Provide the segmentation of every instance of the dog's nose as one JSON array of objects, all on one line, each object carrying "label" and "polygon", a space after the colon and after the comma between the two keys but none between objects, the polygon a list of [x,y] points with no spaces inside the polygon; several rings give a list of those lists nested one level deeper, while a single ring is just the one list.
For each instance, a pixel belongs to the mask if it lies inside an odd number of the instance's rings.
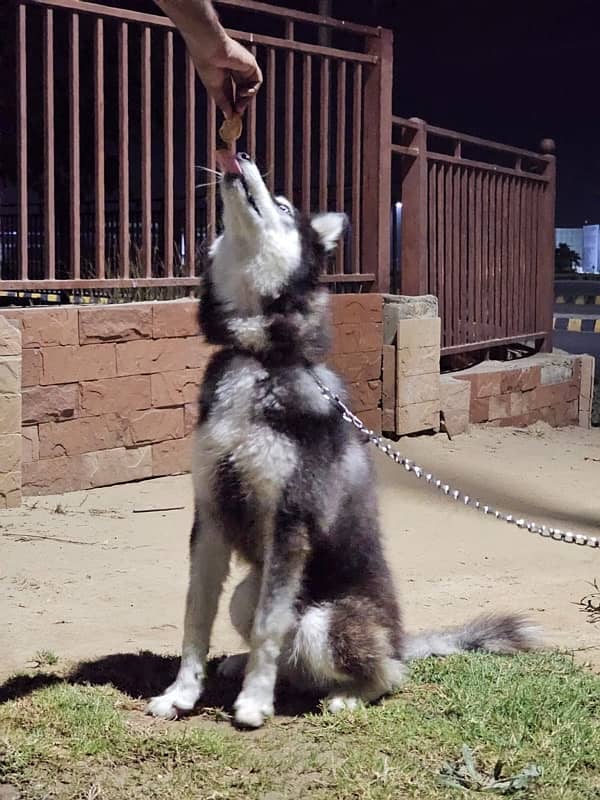
[{"label": "dog's nose", "polygon": [[241,152],[237,154],[239,158],[243,160],[250,161],[251,159],[250,155],[244,152]]}]

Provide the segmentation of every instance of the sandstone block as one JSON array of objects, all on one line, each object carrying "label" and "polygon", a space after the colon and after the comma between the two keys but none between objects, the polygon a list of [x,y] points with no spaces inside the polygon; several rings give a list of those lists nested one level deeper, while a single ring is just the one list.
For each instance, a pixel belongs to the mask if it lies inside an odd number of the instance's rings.
[{"label": "sandstone block", "polygon": [[489,398],[489,419],[494,420],[507,418],[511,416],[511,395],[499,395],[497,396],[493,396]]},{"label": "sandstone block", "polygon": [[192,433],[196,428],[199,415],[199,402],[192,402],[184,406],[184,432],[186,436]]},{"label": "sandstone block", "polygon": [[334,325],[345,324],[370,323],[381,323],[383,318],[383,300],[381,295],[374,293],[364,293],[366,294],[331,295],[331,302],[332,315]]},{"label": "sandstone block", "polygon": [[448,375],[442,375],[440,378],[439,388],[440,392],[440,406],[446,417],[452,412],[469,415],[471,394],[471,388],[469,382],[458,380]]},{"label": "sandstone block", "polygon": [[365,425],[376,433],[381,433],[382,428],[381,427],[382,422],[381,411],[378,407],[374,409],[368,410],[361,412],[361,419]]},{"label": "sandstone block", "polygon": [[379,379],[381,374],[381,353],[378,349],[372,351],[334,355],[327,360],[332,368],[342,376],[347,383],[354,383],[368,380]]},{"label": "sandstone block", "polygon": [[79,412],[80,407],[79,398],[79,389],[77,384],[63,384],[54,386],[43,387],[39,386],[24,388],[22,394],[22,412],[24,424],[30,424],[70,419],[76,416]]},{"label": "sandstone block", "polygon": [[166,441],[152,445],[152,458],[153,476],[159,476],[172,475],[189,472],[191,470],[192,448],[192,438],[188,436],[184,438],[170,441]]},{"label": "sandstone block", "polygon": [[336,355],[341,354],[354,353],[377,350],[381,350],[382,342],[382,323],[367,322],[365,323],[347,323],[335,325],[333,331],[332,354]]},{"label": "sandstone block", "polygon": [[20,433],[21,425],[21,396],[17,394],[0,394],[0,434]]},{"label": "sandstone block", "polygon": [[23,486],[29,494],[51,494],[110,485],[144,479],[152,476],[152,461],[151,448],[147,446],[133,449],[119,448],[71,456],[61,456],[54,458],[44,459],[24,465]]},{"label": "sandstone block", "polygon": [[351,408],[356,414],[365,410],[370,410],[378,407],[381,400],[381,382],[377,380],[349,385],[349,390],[351,401]]},{"label": "sandstone block", "polygon": [[191,403],[198,399],[200,386],[204,375],[204,369],[200,368],[151,374],[151,388],[152,406],[157,407],[166,407]]},{"label": "sandstone block", "polygon": [[115,344],[91,344],[80,347],[76,346],[50,347],[41,349],[42,363],[42,372],[40,384],[44,385],[68,383],[80,381],[114,377],[116,373]]},{"label": "sandstone block", "polygon": [[69,456],[83,453],[115,448],[123,445],[126,428],[126,421],[117,414],[107,414],[102,416],[86,417],[60,422],[47,422],[39,425],[39,438],[40,458],[45,459],[63,455]]},{"label": "sandstone block", "polygon": [[154,339],[179,337],[198,336],[200,332],[198,317],[198,301],[190,299],[185,300],[165,301],[153,304],[153,335]]},{"label": "sandstone block", "polygon": [[189,368],[197,368],[203,366],[210,352],[199,337],[179,338],[134,341],[122,343],[116,345],[118,375],[149,374]]},{"label": "sandstone block", "polygon": [[469,428],[469,416],[468,412],[457,410],[450,410],[444,413],[444,420],[446,429],[449,435],[453,437],[467,432]]},{"label": "sandstone block", "polygon": [[0,394],[20,394],[21,390],[21,356],[5,356],[0,358]]},{"label": "sandstone block", "polygon": [[79,344],[78,323],[78,308],[31,308],[21,313],[23,349],[39,348],[68,345],[75,345]]},{"label": "sandstone block", "polygon": [[79,309],[79,344],[125,341],[152,337],[153,323],[153,317],[152,304],[127,304],[120,306],[102,306]]},{"label": "sandstone block", "polygon": [[440,415],[439,400],[437,401],[430,401],[399,407],[396,408],[396,432],[399,434],[406,434],[439,429]]},{"label": "sandstone block", "polygon": [[407,405],[420,404],[430,401],[435,402],[440,410],[440,376],[437,372],[428,375],[406,376],[397,376],[396,403],[398,407]]},{"label": "sandstone block", "polygon": [[9,356],[20,356],[22,347],[22,338],[20,330],[20,326],[15,325],[0,312],[0,359]]},{"label": "sandstone block", "polygon": [[22,387],[38,386],[40,385],[42,369],[42,364],[41,351],[38,349],[27,349],[22,351]]},{"label": "sandstone block", "polygon": [[479,398],[471,397],[470,404],[470,422],[474,424],[479,424],[488,421],[490,418],[490,398]]},{"label": "sandstone block", "polygon": [[0,474],[0,509],[15,508],[21,504],[21,475],[20,471],[14,471]]},{"label": "sandstone block", "polygon": [[396,389],[397,385],[396,364],[396,349],[394,345],[383,345],[383,361],[382,394],[382,403],[384,408],[394,408],[396,404]]},{"label": "sandstone block", "polygon": [[22,454],[21,433],[0,434],[0,474],[12,472],[20,472],[22,459]]},{"label": "sandstone block", "polygon": [[423,346],[401,347],[396,350],[397,369],[398,375],[410,376],[426,374],[439,373],[440,361],[440,348],[438,344],[431,346]]},{"label": "sandstone block", "polygon": [[80,406],[82,415],[95,415],[115,412],[124,414],[131,411],[149,408],[152,403],[150,375],[132,375],[84,382],[80,384]]},{"label": "sandstone block", "polygon": [[404,348],[431,347],[439,347],[441,339],[441,319],[438,317],[429,319],[402,319],[398,321],[397,330],[397,347],[400,349]]},{"label": "sandstone block", "polygon": [[39,459],[39,436],[37,424],[36,425],[22,427],[21,437],[22,451],[22,463],[28,463]]},{"label": "sandstone block", "polygon": [[128,423],[125,441],[126,445],[139,445],[180,438],[184,437],[184,415],[183,408],[170,408],[166,409],[150,409],[135,412],[129,415]]}]

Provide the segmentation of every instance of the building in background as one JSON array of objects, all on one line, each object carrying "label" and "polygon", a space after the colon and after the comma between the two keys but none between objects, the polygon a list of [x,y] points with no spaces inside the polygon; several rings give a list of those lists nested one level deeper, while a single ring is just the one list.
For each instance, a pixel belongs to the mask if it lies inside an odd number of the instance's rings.
[{"label": "building in background", "polygon": [[572,250],[578,254],[580,258],[580,265],[576,268],[578,272],[585,273],[600,273],[600,225],[597,224],[593,225],[585,225],[579,228],[555,228],[555,243],[557,248],[560,244],[565,244]]}]

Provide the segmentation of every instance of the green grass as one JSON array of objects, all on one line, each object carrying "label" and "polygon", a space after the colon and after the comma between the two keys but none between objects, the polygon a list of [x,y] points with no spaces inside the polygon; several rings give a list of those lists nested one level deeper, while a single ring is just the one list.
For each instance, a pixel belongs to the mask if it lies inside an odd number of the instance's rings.
[{"label": "green grass", "polygon": [[600,679],[561,655],[535,655],[501,658],[470,654],[441,661],[429,660],[416,665],[403,693],[376,706],[340,716],[309,714],[299,718],[277,717],[260,732],[238,733],[214,711],[172,724],[153,721],[141,715],[141,703],[107,685],[87,686],[52,678],[45,687],[37,675],[28,692],[26,679],[10,683],[20,697],[0,704],[0,780],[17,786],[24,800],[47,798],[98,800],[245,799],[287,800],[291,798],[350,800],[476,798],[480,793],[440,786],[438,776],[444,764],[459,759],[464,743],[473,750],[480,770],[490,775],[498,759],[505,763],[504,774],[515,774],[534,763],[543,773],[532,788],[518,792],[517,797],[551,800],[590,800],[600,798]]}]

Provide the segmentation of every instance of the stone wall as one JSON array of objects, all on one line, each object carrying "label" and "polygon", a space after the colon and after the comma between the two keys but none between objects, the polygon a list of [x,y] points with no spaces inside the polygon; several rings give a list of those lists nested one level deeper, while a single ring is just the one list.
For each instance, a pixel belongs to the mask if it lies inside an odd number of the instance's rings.
[{"label": "stone wall", "polygon": [[6,320],[0,318],[0,509],[19,505],[21,500],[21,406],[21,332]]},{"label": "stone wall", "polygon": [[[13,423],[16,430],[0,430],[0,488],[0,502],[9,495],[17,503],[19,488],[7,489],[19,466],[12,456],[2,461],[6,435],[22,440],[22,489],[24,494],[44,494],[70,491],[183,472],[189,470],[191,434],[197,418],[197,394],[204,370],[213,349],[198,335],[195,300],[173,301],[94,307],[3,309],[0,313],[0,324],[10,319],[13,338],[0,344],[0,375],[6,358],[22,362],[22,376],[17,377],[17,396],[22,408],[21,437],[16,414],[2,414],[2,404],[13,407],[0,383],[0,419]],[[374,294],[356,295],[332,295],[334,339],[330,362],[349,383],[353,408],[370,427],[381,430],[382,297]],[[20,333],[22,341],[13,344]]]},{"label": "stone wall", "polygon": [[[470,423],[522,427],[541,421],[556,427],[575,425],[589,427],[590,423],[594,371],[594,359],[590,356],[576,356],[557,354],[541,354],[532,357],[511,362],[485,362],[473,368],[449,375],[443,376],[443,407],[446,413],[461,415]],[[470,389],[466,393],[455,385],[467,383]]]}]

